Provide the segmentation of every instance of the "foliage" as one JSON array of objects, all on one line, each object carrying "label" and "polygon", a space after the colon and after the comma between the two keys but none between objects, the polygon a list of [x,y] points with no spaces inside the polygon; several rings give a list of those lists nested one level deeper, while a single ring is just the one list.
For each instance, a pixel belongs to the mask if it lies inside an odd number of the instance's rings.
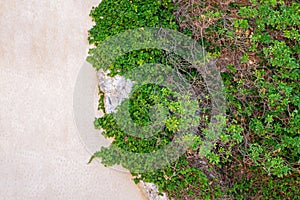
[{"label": "foliage", "polygon": [[[149,0],[141,1],[117,0],[118,1],[103,0],[99,6],[92,8],[90,15],[95,24],[89,31],[89,35],[88,39],[89,43],[99,47],[101,42],[109,38],[109,37],[130,29],[148,27],[162,27],[170,29],[177,29],[178,26],[172,13],[175,7],[170,0],[157,0],[153,1]],[[138,51],[133,51],[124,56],[121,57],[115,61],[113,65],[105,67],[111,71],[109,75],[114,76],[117,74],[122,74],[136,66],[140,66],[144,63],[163,63],[163,51],[156,49],[145,49]],[[91,55],[92,50],[90,52]]]},{"label": "foliage", "polygon": [[[260,191],[261,195],[265,198],[279,197],[292,198],[299,196],[299,191],[295,188],[299,187],[300,141],[300,133],[299,96],[300,86],[297,82],[299,78],[299,39],[297,35],[296,27],[300,27],[299,3],[293,2],[288,5],[283,1],[264,1],[264,3],[260,3],[253,1],[253,5],[241,8],[239,12],[243,19],[248,21],[254,28],[249,51],[255,52],[259,56],[260,60],[259,66],[252,70],[252,80],[255,83],[253,89],[257,91],[251,93],[257,96],[246,103],[256,106],[250,110],[253,112],[247,122],[252,138],[247,150],[249,157],[252,161],[253,170],[257,173],[253,177],[253,185],[247,185],[254,191]],[[257,180],[268,175],[265,179],[270,182],[264,185],[257,183]],[[276,194],[276,190],[281,192]]]},{"label": "foliage", "polygon": [[[217,141],[215,141],[213,150],[205,158],[199,157],[199,148],[209,122],[211,99],[203,87],[203,80],[188,64],[162,50],[146,49],[131,52],[119,57],[111,66],[101,66],[110,70],[110,75],[123,74],[137,66],[141,66],[145,63],[166,63],[174,66],[174,62],[179,63],[179,70],[195,87],[195,92],[204,98],[197,99],[201,109],[199,131],[191,148],[175,162],[159,170],[138,174],[132,171],[136,181],[155,182],[161,192],[167,192],[169,196],[178,199],[297,199],[300,195],[299,189],[300,185],[300,118],[299,75],[300,35],[299,31],[300,23],[299,3],[295,1],[271,0],[230,1],[223,3],[209,0],[193,3],[189,1],[175,1],[175,4],[168,0],[152,1],[103,0],[101,4],[90,12],[95,25],[89,32],[89,42],[97,47],[107,38],[128,29],[147,27],[161,27],[178,30],[192,37],[203,45],[212,57],[216,58],[217,65],[220,70],[226,90],[228,107],[226,125]],[[129,102],[131,118],[138,124],[145,126],[151,123],[149,111],[153,105],[160,104],[169,110],[164,129],[153,138],[147,140],[133,136],[121,130],[111,113],[94,121],[95,127],[104,129],[104,136],[114,138],[113,144],[127,151],[140,153],[156,151],[172,141],[180,120],[174,111],[180,112],[180,106],[170,91],[155,84],[141,86],[131,97]],[[102,157],[102,163],[108,166],[118,164],[128,165],[121,156],[116,156],[114,149],[103,148],[92,157]],[[99,104],[103,108],[102,99]]]}]

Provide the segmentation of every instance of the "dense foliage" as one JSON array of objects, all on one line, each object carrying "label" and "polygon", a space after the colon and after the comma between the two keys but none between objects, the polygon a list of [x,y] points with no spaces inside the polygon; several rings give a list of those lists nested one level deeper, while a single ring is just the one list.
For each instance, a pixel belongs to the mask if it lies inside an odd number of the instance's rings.
[{"label": "dense foliage", "polygon": [[[157,184],[160,190],[168,193],[170,197],[181,199],[297,199],[300,195],[300,115],[299,111],[300,103],[299,65],[300,45],[300,4],[296,1],[270,0],[259,1],[253,0],[244,0],[217,2],[212,0],[198,1],[179,0],[174,2],[167,0],[143,0],[138,1],[120,0],[104,0],[101,4],[93,9],[90,14],[96,25],[89,31],[89,42],[97,47],[106,39],[128,29],[147,27],[161,27],[177,30],[192,37],[204,46],[211,56],[215,58],[225,86],[228,104],[226,124],[212,151],[204,158],[199,156],[199,148],[203,134],[209,122],[210,110],[210,97],[204,88],[202,79],[188,64],[162,50],[154,49],[145,49],[128,53],[120,57],[111,66],[100,66],[111,71],[110,75],[122,74],[144,63],[166,63],[175,67],[194,84],[196,93],[202,91],[198,102],[201,107],[201,117],[198,136],[194,138],[195,144],[175,162],[160,170],[139,174],[132,172],[137,182],[141,180]],[[130,109],[131,117],[136,123],[143,124],[149,123],[148,109],[156,103],[161,103],[170,110],[170,115],[164,128],[154,139],[147,140],[133,136],[119,129],[111,113],[94,121],[95,128],[104,128],[104,136],[114,138],[113,144],[125,150],[139,153],[155,151],[172,141],[179,120],[171,111],[179,108],[178,102],[172,98],[172,91],[151,84],[142,86],[130,99]],[[103,148],[92,157],[102,157],[102,163],[109,166],[116,164],[128,165],[121,156],[114,155],[114,149]],[[99,108],[103,109],[103,99],[100,99]],[[93,66],[99,66],[92,62]]]}]

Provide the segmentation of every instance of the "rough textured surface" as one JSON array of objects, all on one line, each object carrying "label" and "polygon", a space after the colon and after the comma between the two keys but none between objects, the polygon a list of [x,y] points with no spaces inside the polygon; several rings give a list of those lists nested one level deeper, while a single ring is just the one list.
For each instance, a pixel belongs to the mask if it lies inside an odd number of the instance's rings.
[{"label": "rough textured surface", "polygon": [[[88,15],[92,6],[99,4],[98,0],[87,1],[75,0],[28,0],[24,1],[8,0],[0,0],[0,9],[0,125],[0,199],[10,200],[15,199],[71,199],[124,200],[129,199],[138,200],[144,198],[139,189],[134,183],[128,173],[124,173],[102,166],[98,161],[87,165],[90,154],[82,142],[73,118],[73,92],[77,75],[86,58],[88,49],[87,36],[87,31],[91,25]],[[91,112],[86,121],[87,126],[92,132],[93,128],[92,120],[94,116]],[[95,89],[97,83],[96,75],[94,71]],[[99,143],[104,142],[99,135]]]},{"label": "rough textured surface", "polygon": [[124,98],[128,98],[132,87],[132,83],[131,81],[126,79],[121,76],[117,75],[113,77],[108,76],[109,71],[104,72],[101,68],[97,74],[98,74],[99,84],[101,91],[104,92],[105,96],[104,101],[105,108],[105,112],[108,113],[115,112],[118,105],[120,105],[122,101]]},{"label": "rough textured surface", "polygon": [[159,195],[158,189],[156,185],[153,183],[146,183],[141,181],[139,184],[139,185],[144,191],[147,197],[151,200],[167,200],[169,199],[165,193],[162,193],[162,195]]}]

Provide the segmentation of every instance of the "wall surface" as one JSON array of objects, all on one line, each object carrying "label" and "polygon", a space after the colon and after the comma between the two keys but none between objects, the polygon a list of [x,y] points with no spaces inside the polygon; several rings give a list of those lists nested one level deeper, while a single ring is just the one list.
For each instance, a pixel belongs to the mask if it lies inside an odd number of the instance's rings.
[{"label": "wall surface", "polygon": [[[0,199],[85,199],[134,200],[143,199],[141,192],[131,179],[129,173],[104,167],[97,161],[87,165],[91,152],[101,144],[108,143],[93,128],[94,113],[85,113],[82,123],[85,123],[86,129],[91,132],[96,140],[89,138],[85,139],[74,121],[73,94],[79,72],[84,65],[88,50],[87,31],[92,24],[88,15],[92,6],[100,3],[95,0],[86,1],[78,0],[0,0],[0,143]],[[85,72],[90,74],[91,82],[96,82],[96,75],[91,67]],[[87,91],[86,98],[94,99],[93,93],[94,87],[90,87],[92,93]],[[87,147],[86,140],[91,143]]]}]

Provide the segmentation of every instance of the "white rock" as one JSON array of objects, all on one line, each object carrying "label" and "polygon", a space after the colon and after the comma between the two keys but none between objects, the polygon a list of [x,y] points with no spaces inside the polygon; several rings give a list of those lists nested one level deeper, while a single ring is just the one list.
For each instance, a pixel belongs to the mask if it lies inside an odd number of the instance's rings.
[{"label": "white rock", "polygon": [[132,81],[128,80],[121,76],[117,75],[113,77],[108,76],[109,71],[104,71],[100,69],[97,74],[99,81],[99,85],[102,92],[104,92],[105,96],[104,100],[105,112],[108,113],[115,112],[118,105],[120,105],[123,99],[128,98],[133,84]]},{"label": "white rock", "polygon": [[153,200],[168,200],[168,198],[166,194],[164,193],[161,194],[163,195],[159,195],[159,192],[157,186],[153,183],[147,183],[142,181],[139,183],[140,189],[141,187],[144,191],[144,192],[148,198],[148,199]]}]

